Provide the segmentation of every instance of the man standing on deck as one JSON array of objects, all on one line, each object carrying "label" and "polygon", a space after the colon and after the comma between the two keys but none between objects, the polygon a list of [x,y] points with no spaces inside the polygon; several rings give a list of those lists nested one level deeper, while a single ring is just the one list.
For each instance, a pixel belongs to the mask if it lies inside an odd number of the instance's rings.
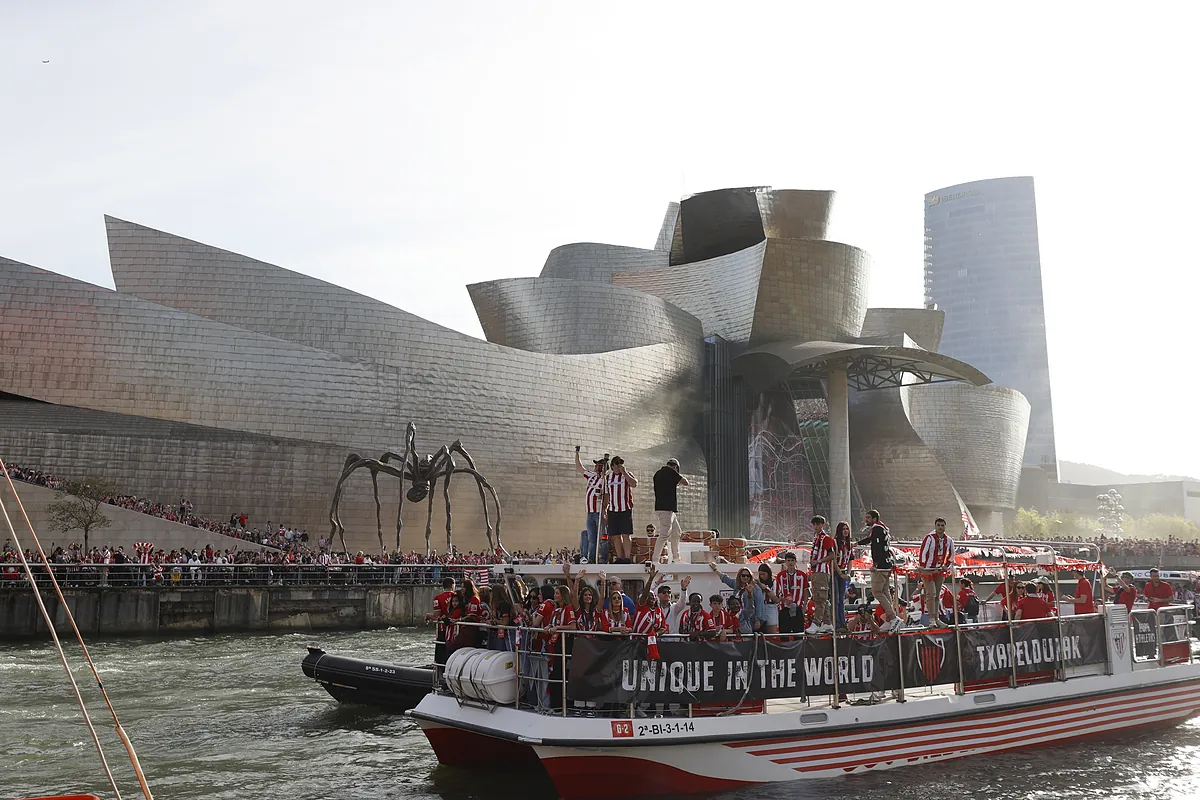
[{"label": "man standing on deck", "polygon": [[586,523],[580,545],[581,558],[590,561],[598,561],[597,551],[602,514],[605,508],[604,499],[604,479],[608,463],[607,458],[594,461],[594,469],[590,472],[585,470],[581,461],[580,448],[577,444],[575,451],[575,465],[578,474],[586,480],[587,484],[585,497]]},{"label": "man standing on deck", "polygon": [[941,598],[942,582],[948,571],[953,557],[954,542],[946,533],[946,521],[939,517],[935,522],[934,530],[930,531],[923,540],[919,558],[919,571],[923,584],[924,595],[926,599],[927,617],[924,621],[933,628],[937,626],[936,617],[938,613],[935,609],[933,598]]},{"label": "man standing on deck", "polygon": [[890,541],[890,531],[881,521],[878,510],[869,510],[864,517],[865,529],[868,535],[855,543],[860,546],[869,544],[871,548],[873,567],[872,572],[872,594],[883,609],[884,619],[881,629],[886,633],[895,632],[903,626],[903,620],[897,616],[891,597],[888,591],[894,567]]},{"label": "man standing on deck", "polygon": [[655,511],[658,521],[658,538],[651,541],[650,561],[658,564],[660,548],[665,551],[669,541],[670,549],[670,563],[679,562],[679,548],[682,531],[677,516],[677,486],[689,486],[687,479],[681,475],[679,462],[674,458],[670,458],[653,476],[653,484],[655,499]]},{"label": "man standing on deck", "polygon": [[[447,657],[445,653],[447,638],[447,616],[450,610],[450,599],[455,593],[455,582],[453,578],[448,577],[442,580],[442,592],[434,597],[432,612],[425,615],[426,622],[432,621],[436,624],[435,645],[435,665],[440,667],[445,665]],[[328,554],[322,553],[327,560]]]},{"label": "man standing on deck", "polygon": [[1161,608],[1170,605],[1174,602],[1174,592],[1170,585],[1160,580],[1160,574],[1158,568],[1152,568],[1149,573],[1150,581],[1144,585],[1142,593],[1146,598],[1152,610]]},{"label": "man standing on deck", "polygon": [[624,460],[618,455],[611,458],[611,469],[606,484],[608,505],[606,521],[611,542],[616,551],[616,563],[632,563],[633,507],[633,490],[638,484],[637,478],[626,470]]}]

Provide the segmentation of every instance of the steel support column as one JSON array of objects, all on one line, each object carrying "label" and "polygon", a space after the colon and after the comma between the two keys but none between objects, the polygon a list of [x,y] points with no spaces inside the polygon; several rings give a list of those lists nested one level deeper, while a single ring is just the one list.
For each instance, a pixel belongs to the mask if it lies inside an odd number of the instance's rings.
[{"label": "steel support column", "polygon": [[844,364],[831,364],[828,373],[827,395],[829,423],[830,502],[831,526],[842,520],[848,521],[854,531],[855,521],[851,519],[851,482],[848,413],[849,393],[848,373]]}]

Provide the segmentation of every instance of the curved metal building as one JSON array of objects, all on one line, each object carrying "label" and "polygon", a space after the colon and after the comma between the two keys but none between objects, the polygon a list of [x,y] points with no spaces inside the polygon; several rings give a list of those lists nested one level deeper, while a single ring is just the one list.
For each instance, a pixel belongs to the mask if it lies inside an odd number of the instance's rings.
[{"label": "curved metal building", "polygon": [[[849,437],[844,482],[855,484],[853,507],[879,506],[900,535],[920,534],[934,516],[951,517],[977,503],[989,512],[1012,503],[1011,454],[1024,446],[1019,394],[909,385],[950,380],[982,385],[986,375],[938,349],[942,316],[919,309],[867,309],[870,257],[856,247],[824,240],[834,193],[744,188],[706,192],[669,205],[653,249],[590,243],[568,244],[551,251],[539,277],[489,281],[468,287],[488,341],[458,333],[361,294],[262,261],[118,219],[105,218],[116,292],[0,258],[0,346],[0,451],[11,461],[65,476],[104,474],[129,493],[167,502],[186,496],[202,516],[220,519],[241,511],[308,530],[311,539],[326,531],[331,492],[347,452],[375,455],[402,447],[405,424],[415,421],[423,454],[460,438],[499,492],[505,511],[504,542],[510,549],[574,545],[583,521],[583,488],[572,463],[576,443],[590,456],[619,452],[643,481],[634,498],[638,523],[652,508],[651,473],[670,457],[678,458],[692,485],[681,493],[681,518],[688,529],[719,524],[725,532],[793,539],[807,528],[807,517],[852,505],[830,487],[840,482],[836,455]],[[377,549],[375,510],[366,476],[353,484],[341,508],[353,548]],[[473,485],[453,488],[455,546],[477,550],[487,545]],[[424,550],[428,508],[405,503],[403,549]],[[385,543],[393,546],[396,487],[383,482]],[[446,546],[440,497],[434,513],[432,547]],[[847,433],[834,410],[846,407],[847,385],[853,393]]]}]

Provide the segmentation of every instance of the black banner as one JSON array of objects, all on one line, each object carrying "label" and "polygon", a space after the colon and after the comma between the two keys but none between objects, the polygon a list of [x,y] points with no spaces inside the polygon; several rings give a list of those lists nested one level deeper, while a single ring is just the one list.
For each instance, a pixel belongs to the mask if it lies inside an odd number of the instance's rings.
[{"label": "black banner", "polygon": [[832,639],[805,639],[782,643],[764,639],[725,643],[658,641],[659,659],[649,660],[645,640],[579,639],[573,647],[567,695],[574,700],[608,703],[666,703],[735,702],[832,694],[836,675],[838,691],[860,693],[898,688],[897,651],[895,636],[870,640],[839,639],[835,665]]},{"label": "black banner", "polygon": [[[616,704],[734,702],[833,694],[836,670],[839,693],[881,692],[899,688],[901,673],[905,688],[954,683],[959,680],[959,649],[953,630],[866,639],[839,638],[835,663],[831,638],[810,638],[787,642],[762,639],[737,642],[658,642],[659,659],[649,660],[644,640],[580,639],[574,644],[567,693],[574,700]],[[1015,664],[1017,675],[1106,662],[1105,623],[1097,617],[1058,621],[1044,620],[1016,624],[1011,631],[1005,625],[961,630],[962,678],[968,682],[1011,676]]]},{"label": "black banner", "polygon": [[1158,655],[1158,640],[1156,622],[1154,614],[1131,614],[1130,619],[1133,636],[1133,650],[1135,660],[1155,660]]}]

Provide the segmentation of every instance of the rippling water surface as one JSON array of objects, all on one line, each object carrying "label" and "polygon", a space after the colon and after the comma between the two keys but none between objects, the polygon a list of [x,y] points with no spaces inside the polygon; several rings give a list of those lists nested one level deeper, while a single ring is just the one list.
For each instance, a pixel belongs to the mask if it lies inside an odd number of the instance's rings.
[{"label": "rippling water surface", "polygon": [[[106,686],[135,745],[156,797],[162,800],[286,798],[300,800],[407,798],[549,800],[556,796],[549,781],[532,769],[520,772],[440,767],[416,725],[399,716],[340,706],[299,670],[306,643],[319,643],[331,652],[401,661],[426,662],[429,652],[427,631],[393,630],[371,632],[214,637],[106,641],[89,645]],[[965,798],[1135,798],[1200,797],[1200,719],[1181,726],[1140,737],[989,756],[818,783],[781,784],[721,796],[743,800],[906,798],[961,800]],[[112,797],[53,648],[47,644],[0,645],[0,798],[86,790]],[[126,799],[141,796],[85,666],[75,672],[87,698]]]}]

